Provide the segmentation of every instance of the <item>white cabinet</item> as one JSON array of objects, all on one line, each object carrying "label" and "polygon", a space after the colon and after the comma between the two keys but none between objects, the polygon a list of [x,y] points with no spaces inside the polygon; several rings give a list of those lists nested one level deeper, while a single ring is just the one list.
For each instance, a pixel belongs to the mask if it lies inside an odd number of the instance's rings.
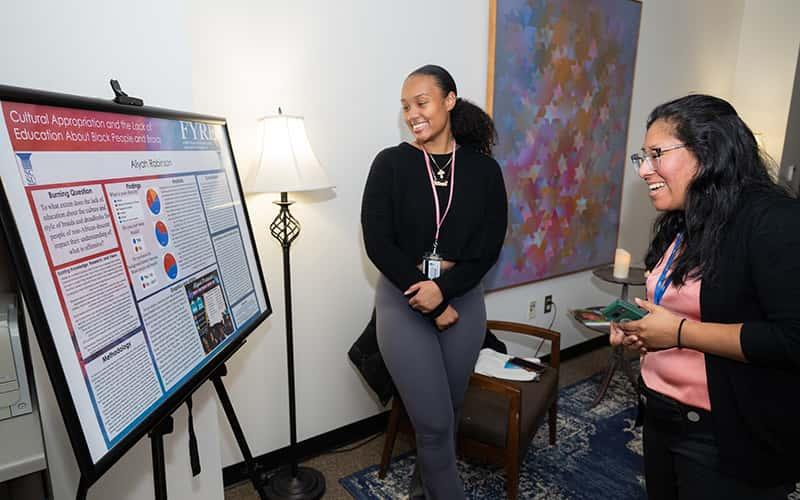
[{"label": "white cabinet", "polygon": [[28,376],[30,369],[26,364],[23,354],[19,323],[20,318],[15,295],[0,292],[0,444],[0,483],[45,469],[46,465],[41,426],[38,412],[32,399]]}]

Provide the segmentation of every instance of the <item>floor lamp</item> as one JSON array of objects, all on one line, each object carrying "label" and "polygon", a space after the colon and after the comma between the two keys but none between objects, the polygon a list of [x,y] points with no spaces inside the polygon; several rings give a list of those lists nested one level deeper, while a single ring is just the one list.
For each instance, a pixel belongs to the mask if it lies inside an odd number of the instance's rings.
[{"label": "floor lamp", "polygon": [[289,452],[291,460],[291,468],[278,472],[269,481],[266,488],[268,498],[297,500],[321,498],[325,490],[324,475],[312,468],[298,466],[295,399],[295,381],[291,289],[290,246],[300,233],[300,224],[291,214],[289,208],[294,202],[288,200],[288,192],[318,190],[332,187],[327,175],[314,154],[308,140],[302,117],[285,115],[279,108],[278,115],[263,117],[263,148],[258,167],[247,183],[249,192],[259,192],[280,193],[280,201],[273,202],[281,208],[270,226],[270,232],[282,245],[283,261],[287,355],[289,394],[290,440]]}]

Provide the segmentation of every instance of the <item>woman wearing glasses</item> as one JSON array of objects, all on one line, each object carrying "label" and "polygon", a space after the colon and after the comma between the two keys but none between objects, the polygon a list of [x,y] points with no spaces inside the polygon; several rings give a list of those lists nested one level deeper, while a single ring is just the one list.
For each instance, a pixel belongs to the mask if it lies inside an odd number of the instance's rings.
[{"label": "woman wearing glasses", "polygon": [[650,313],[642,320],[612,325],[611,343],[643,352],[641,370],[646,484],[649,499],[785,499],[800,477],[797,455],[800,450],[800,269],[800,204],[774,183],[751,131],[728,102],[708,95],[690,95],[656,107],[649,116],[643,151],[631,157],[638,174],[647,184],[651,201],[660,212],[645,262],[650,272],[647,281],[647,301],[636,301]]}]

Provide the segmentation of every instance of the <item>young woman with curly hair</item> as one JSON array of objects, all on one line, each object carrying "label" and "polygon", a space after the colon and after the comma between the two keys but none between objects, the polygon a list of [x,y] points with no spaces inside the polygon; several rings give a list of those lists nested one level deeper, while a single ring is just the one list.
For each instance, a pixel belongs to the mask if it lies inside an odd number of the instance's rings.
[{"label": "young woman with curly hair", "polygon": [[497,259],[505,236],[507,221],[507,199],[500,167],[490,155],[496,133],[491,118],[477,106],[458,97],[455,81],[443,67],[428,65],[413,71],[404,81],[401,98],[404,119],[415,140],[385,149],[376,156],[367,179],[362,204],[362,224],[366,252],[381,274],[376,287],[377,334],[380,351],[414,426],[417,443],[417,467],[409,496],[451,500],[464,498],[463,487],[457,473],[454,436],[459,412],[486,330],[486,314],[481,280]]}]

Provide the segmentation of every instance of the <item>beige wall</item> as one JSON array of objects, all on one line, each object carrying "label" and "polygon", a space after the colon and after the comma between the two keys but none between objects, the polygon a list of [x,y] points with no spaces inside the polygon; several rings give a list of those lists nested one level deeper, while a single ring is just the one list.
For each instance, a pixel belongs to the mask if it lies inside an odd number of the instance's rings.
[{"label": "beige wall", "polygon": [[798,21],[800,17],[800,3],[795,0],[746,0],[742,18],[741,33],[732,95],[731,99],[738,112],[754,131],[761,134],[766,150],[776,162],[780,164],[794,81],[800,36]]}]

